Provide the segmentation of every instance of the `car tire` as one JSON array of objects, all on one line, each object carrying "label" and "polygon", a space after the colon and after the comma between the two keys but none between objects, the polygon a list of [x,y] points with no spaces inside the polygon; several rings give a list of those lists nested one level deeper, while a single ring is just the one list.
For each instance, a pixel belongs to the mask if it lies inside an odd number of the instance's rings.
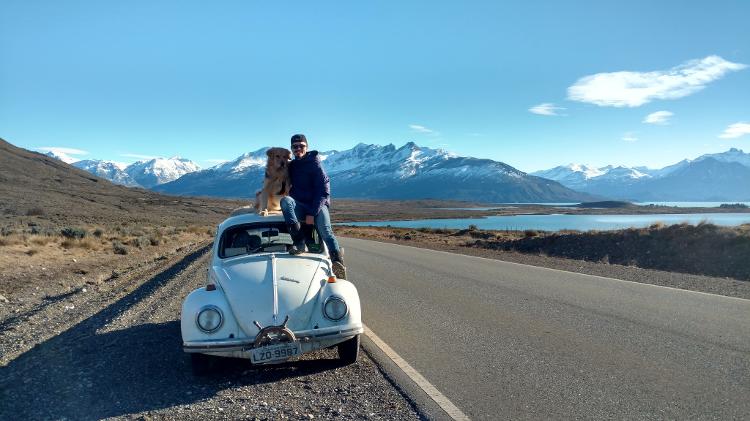
[{"label": "car tire", "polygon": [[203,354],[197,353],[190,353],[190,359],[191,367],[193,375],[200,377],[208,375],[212,370],[215,364],[215,357]]},{"label": "car tire", "polygon": [[357,335],[343,342],[338,344],[337,348],[340,361],[344,365],[348,365],[356,363],[359,354],[360,344],[360,335]]}]

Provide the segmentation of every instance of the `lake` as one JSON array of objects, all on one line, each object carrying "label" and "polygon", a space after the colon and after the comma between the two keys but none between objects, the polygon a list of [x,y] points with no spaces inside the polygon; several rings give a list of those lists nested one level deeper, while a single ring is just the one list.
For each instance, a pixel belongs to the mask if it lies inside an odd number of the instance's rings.
[{"label": "lake", "polygon": [[[578,205],[581,202],[559,202],[551,203],[532,202],[528,203],[504,203],[486,207],[455,207],[437,208],[435,209],[454,210],[464,210],[483,211],[495,209],[512,208],[516,208],[520,205],[543,205],[553,207],[569,207]],[[736,201],[726,201],[722,202],[633,202],[633,204],[641,206],[655,205],[656,206],[702,208],[717,208],[722,204],[733,204],[738,203],[750,206],[750,202]]]},{"label": "lake", "polygon": [[658,222],[669,225],[686,222],[690,224],[697,224],[704,220],[718,225],[733,226],[750,223],[750,213],[702,213],[700,214],[658,214],[636,215],[566,215],[562,214],[532,215],[492,216],[481,218],[431,219],[404,221],[352,222],[344,224],[359,226],[386,226],[410,228],[444,228],[461,229],[466,228],[471,224],[476,225],[479,229],[496,230],[523,230],[528,229],[549,231],[568,230],[586,231],[591,230],[612,230],[633,227],[646,227]]}]

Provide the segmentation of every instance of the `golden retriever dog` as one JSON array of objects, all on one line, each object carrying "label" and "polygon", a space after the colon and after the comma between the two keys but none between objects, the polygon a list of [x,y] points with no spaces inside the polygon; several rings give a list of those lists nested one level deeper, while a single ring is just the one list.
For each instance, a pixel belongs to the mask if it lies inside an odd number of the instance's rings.
[{"label": "golden retriever dog", "polygon": [[274,212],[280,211],[280,201],[282,197],[288,195],[291,186],[288,171],[288,166],[291,159],[291,153],[288,149],[277,147],[267,149],[267,154],[268,157],[262,189],[256,192],[255,210],[259,214],[267,215],[269,211]]}]

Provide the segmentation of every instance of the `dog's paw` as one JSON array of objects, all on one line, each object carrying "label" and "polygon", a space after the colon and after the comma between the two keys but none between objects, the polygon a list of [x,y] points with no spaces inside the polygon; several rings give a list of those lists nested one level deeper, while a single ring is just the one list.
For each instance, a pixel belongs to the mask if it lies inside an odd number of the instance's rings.
[{"label": "dog's paw", "polygon": [[264,216],[268,216],[268,209],[264,209],[259,212],[260,215],[266,217]]}]

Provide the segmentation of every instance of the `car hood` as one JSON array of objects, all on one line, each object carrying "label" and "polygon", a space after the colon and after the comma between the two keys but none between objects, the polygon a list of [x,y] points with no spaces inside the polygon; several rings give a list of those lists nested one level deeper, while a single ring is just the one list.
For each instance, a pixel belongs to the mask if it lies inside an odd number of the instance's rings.
[{"label": "car hood", "polygon": [[319,271],[322,261],[318,258],[309,258],[284,254],[276,255],[270,254],[257,256],[245,256],[222,262],[222,265],[213,268],[233,313],[243,331],[251,338],[258,333],[258,328],[252,322],[256,321],[263,327],[282,324],[287,314],[289,318],[288,327],[294,331],[308,329],[309,321],[315,306],[315,299],[325,279]]}]

